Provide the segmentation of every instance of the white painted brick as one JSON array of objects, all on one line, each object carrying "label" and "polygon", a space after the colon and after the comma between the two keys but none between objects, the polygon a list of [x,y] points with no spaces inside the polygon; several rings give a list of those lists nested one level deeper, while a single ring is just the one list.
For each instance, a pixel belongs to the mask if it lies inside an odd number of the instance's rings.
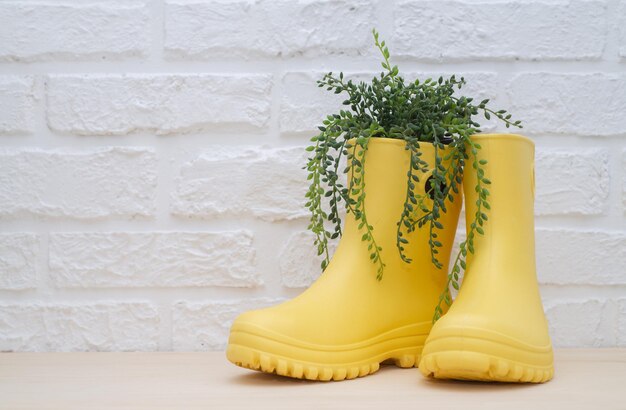
[{"label": "white painted brick", "polygon": [[14,76],[0,76],[0,135],[7,134],[29,134],[33,131],[34,111],[37,97],[35,91],[35,82],[33,77],[29,76]]},{"label": "white painted brick", "polygon": [[622,182],[623,186],[622,193],[622,201],[625,215],[626,213],[626,150],[624,150],[622,154]]},{"label": "white painted brick", "polygon": [[119,59],[147,54],[150,42],[149,14],[144,1],[118,1],[82,3],[78,2],[58,4],[37,2],[33,3],[16,1],[0,2],[0,61],[88,60]]},{"label": "white painted brick", "polygon": [[271,75],[208,75],[201,74],[179,75],[104,75],[92,74],[87,75],[74,75],[50,76],[47,82],[47,112],[49,127],[55,131],[83,135],[120,135],[140,131],[153,131],[159,134],[168,134],[236,128],[245,130],[263,128],[267,125],[270,114]]},{"label": "white painted brick", "polygon": [[564,150],[547,149],[538,151],[535,159],[536,175],[536,196],[535,211],[536,215],[598,215],[604,213],[609,194],[609,173],[608,166],[609,158],[608,151],[604,149]]},{"label": "white painted brick", "polygon": [[79,233],[51,233],[50,238],[50,274],[58,287],[129,287],[152,286],[158,287],[177,286],[224,286],[249,287],[261,284],[261,279],[255,265],[255,251],[252,245],[253,236],[250,231],[239,230],[223,232],[133,232]]},{"label": "white painted brick", "polygon": [[515,76],[508,87],[508,92],[511,103],[510,111],[525,122],[527,131],[534,133],[552,133],[588,136],[599,136],[614,135],[626,133],[626,122],[622,120],[626,107],[626,75],[606,74],[562,74],[539,72],[541,73],[522,73]]},{"label": "white painted brick", "polygon": [[111,216],[123,216],[128,217],[153,215],[155,208],[156,170],[156,156],[152,150],[139,148],[108,147],[79,151],[68,150],[8,149],[0,150],[0,218],[16,218],[30,216],[81,219],[99,218]]},{"label": "white painted brick", "polygon": [[530,60],[579,59],[601,58],[606,37],[606,7],[603,1],[569,1],[554,3],[543,1],[504,1],[500,2],[486,1],[471,2],[467,1],[439,1],[402,1],[394,7],[394,31],[390,49],[393,54],[413,57],[424,60],[521,59]]},{"label": "white painted brick", "polygon": [[550,306],[546,308],[546,316],[548,320],[550,333],[553,345],[556,347],[607,347],[608,337],[602,332],[605,303],[594,299],[590,299],[583,301],[568,301],[552,302]]},{"label": "white painted brick", "polygon": [[251,215],[270,221],[292,219],[309,215],[308,211],[304,206],[307,187],[306,171],[301,168],[306,164],[306,153],[302,147],[280,148],[270,149],[250,147],[223,147],[218,146],[208,149],[194,160],[183,165],[176,183],[176,188],[172,196],[171,210],[174,215],[201,218],[208,218],[220,216],[240,216]]},{"label": "white painted brick", "polygon": [[626,347],[626,298],[622,298],[617,301],[618,305],[617,341],[618,346],[622,347]]},{"label": "white painted brick", "polygon": [[536,229],[536,245],[538,277],[541,283],[550,284],[626,285],[626,275],[624,271],[624,261],[626,261],[626,233],[618,231],[613,232],[583,231],[563,229]]},{"label": "white painted brick", "polygon": [[347,97],[343,95],[337,95],[330,91],[318,87],[316,81],[322,79],[324,72],[296,72],[286,74],[282,79],[282,85],[283,91],[280,108],[280,131],[286,133],[308,132],[313,135],[326,116],[339,112],[342,107],[342,102]]},{"label": "white painted brick", "polygon": [[206,303],[182,301],[173,305],[173,351],[194,351],[223,350],[226,346],[231,324],[238,315],[249,310],[253,310],[277,304],[283,300],[266,298],[254,298],[256,299],[236,300]]},{"label": "white painted brick", "polygon": [[171,59],[209,59],[223,57],[234,57],[313,56],[333,54],[358,55],[368,53],[372,47],[371,27],[377,24],[372,2],[359,0],[311,0],[299,1],[277,0],[237,0],[228,2],[220,1],[168,1],[165,10],[165,44],[166,56]]},{"label": "white painted brick", "polygon": [[[348,98],[346,94],[337,95],[333,92],[317,86],[317,80],[321,80],[326,72],[315,71],[307,72],[289,72],[282,79],[282,87],[283,91],[280,109],[280,130],[284,133],[316,133],[317,128],[328,115],[338,113],[340,109],[349,109],[348,105],[343,107],[342,102]],[[468,72],[456,74],[457,78],[464,77],[468,84],[460,90],[460,95],[471,96],[478,100],[494,97],[497,93],[497,74],[488,72]],[[401,72],[401,76],[408,82],[419,78],[422,82],[428,78],[449,77],[454,73],[420,72]],[[355,73],[345,72],[345,81],[352,80],[357,83],[361,81],[369,82],[378,73]],[[480,124],[492,124],[484,119],[479,119]]]},{"label": "white painted brick", "polygon": [[39,253],[39,236],[29,233],[4,233],[0,235],[0,289],[31,289],[36,287],[37,279],[37,261]]},{"label": "white painted brick", "polygon": [[321,257],[317,255],[317,250],[314,244],[314,235],[309,232],[297,232],[289,236],[285,242],[278,256],[279,266],[283,285],[290,288],[300,288],[309,286],[321,275]]},{"label": "white painted brick", "polygon": [[[626,4],[626,0],[622,0],[619,6],[617,14],[618,18],[617,22],[619,33],[619,54],[622,59],[626,59]],[[621,20],[619,17],[621,15]]]},{"label": "white painted brick", "polygon": [[92,304],[42,304],[38,303],[6,304],[0,305],[0,351],[153,351],[158,349],[159,317],[155,307],[147,303],[122,303],[109,302]]}]

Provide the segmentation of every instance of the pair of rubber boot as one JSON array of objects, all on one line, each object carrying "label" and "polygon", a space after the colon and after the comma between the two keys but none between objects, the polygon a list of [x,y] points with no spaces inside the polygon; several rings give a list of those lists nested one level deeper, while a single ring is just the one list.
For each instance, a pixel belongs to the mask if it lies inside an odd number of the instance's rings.
[{"label": "pair of rubber boot", "polygon": [[[417,229],[409,235],[405,252],[413,263],[402,261],[396,246],[397,224],[406,196],[406,181],[410,157],[403,140],[377,138],[370,140],[366,156],[366,212],[386,264],[382,280],[376,279],[376,269],[353,215],[347,214],[342,238],[328,267],[313,285],[296,298],[275,306],[241,314],[232,325],[227,351],[228,360],[239,366],[290,377],[314,380],[345,380],[377,372],[381,363],[394,363],[400,367],[417,367],[428,377],[509,382],[545,382],[553,377],[553,354],[536,278],[534,239],[534,145],[530,139],[516,135],[479,134],[471,138],[480,145],[478,159],[486,159],[485,174],[491,180],[488,219],[483,226],[484,234],[474,237],[474,253],[468,255],[463,283],[456,299],[447,313],[433,325],[434,310],[447,284],[447,269],[462,202],[459,194],[439,220],[444,226],[437,239],[443,244],[439,256],[444,268],[438,269],[431,262],[428,229]],[[467,215],[474,215],[477,209],[476,174],[466,170],[463,183]],[[422,142],[422,158],[434,167],[434,147]],[[428,177],[427,173],[419,178],[423,191]]]}]

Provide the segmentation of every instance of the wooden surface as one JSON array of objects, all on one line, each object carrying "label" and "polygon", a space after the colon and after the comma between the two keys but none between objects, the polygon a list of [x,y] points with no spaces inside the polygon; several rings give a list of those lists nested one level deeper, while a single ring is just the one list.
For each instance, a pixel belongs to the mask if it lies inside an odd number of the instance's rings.
[{"label": "wooden surface", "polygon": [[358,409],[373,408],[389,410],[438,408],[461,409],[626,409],[626,349],[560,350],[556,352],[556,375],[554,380],[542,385],[497,384],[427,380],[415,369],[403,369],[384,365],[378,373],[351,381],[333,382],[308,382],[259,373],[235,367],[226,361],[222,353],[0,353],[0,409],[92,409],[103,408],[146,409],[261,409],[265,408],[302,409]]}]

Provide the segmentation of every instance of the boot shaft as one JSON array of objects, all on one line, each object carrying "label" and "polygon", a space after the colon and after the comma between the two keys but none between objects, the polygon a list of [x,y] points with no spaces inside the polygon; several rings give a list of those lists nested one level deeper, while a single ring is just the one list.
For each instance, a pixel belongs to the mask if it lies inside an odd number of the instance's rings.
[{"label": "boot shaft", "polygon": [[[519,135],[511,134],[480,134],[472,137],[472,141],[480,145],[476,159],[488,161],[483,167],[486,176],[492,183],[484,186],[489,192],[487,199],[490,209],[481,206],[480,212],[486,214],[488,219],[482,227],[484,234],[474,234],[474,248],[482,251],[489,250],[491,256],[501,255],[511,265],[521,269],[535,272],[534,199],[534,144],[531,140]],[[471,152],[464,178],[464,193],[466,200],[466,232],[470,232],[474,216],[479,209],[479,197],[476,191],[477,175],[471,165],[473,160]],[[468,265],[474,257],[470,252],[468,259]]]},{"label": "boot shaft", "polygon": [[[364,155],[365,209],[368,223],[374,227],[372,233],[377,245],[382,248],[381,257],[385,265],[382,278],[377,280],[378,266],[370,258],[372,251],[363,237],[366,231],[352,213],[346,214],[343,235],[327,268],[318,280],[295,303],[309,304],[309,298],[316,299],[318,294],[332,295],[344,288],[351,288],[360,295],[361,301],[377,301],[373,303],[361,303],[347,310],[340,307],[344,302],[337,298],[330,297],[319,309],[321,315],[336,318],[328,325],[340,328],[352,316],[369,318],[372,332],[409,323],[421,323],[429,329],[435,307],[447,281],[447,269],[461,206],[460,194],[439,219],[445,229],[438,230],[438,239],[443,245],[439,250],[438,259],[444,266],[440,269],[436,268],[431,261],[428,225],[403,236],[410,242],[404,245],[406,255],[412,259],[411,264],[403,261],[397,247],[398,222],[401,216],[407,193],[407,174],[410,164],[410,154],[402,140],[372,138]],[[416,191],[425,194],[424,186],[435,162],[435,153],[432,144],[422,143],[420,147],[422,154],[421,158],[429,164],[427,173],[419,173]]]},{"label": "boot shaft", "polygon": [[[373,233],[378,243],[384,244],[382,254],[389,271],[397,270],[411,271],[415,274],[426,271],[441,277],[437,279],[440,288],[443,286],[462,202],[462,195],[454,195],[454,201],[449,205],[446,213],[442,212],[440,220],[444,230],[437,230],[438,239],[443,245],[438,256],[444,267],[438,270],[431,262],[430,251],[428,243],[430,236],[428,224],[409,233],[402,229],[403,237],[410,241],[405,247],[405,255],[414,262],[410,263],[403,262],[396,245],[399,222],[407,196],[407,173],[410,169],[411,154],[403,140],[380,138],[372,138],[369,142],[364,161],[365,207],[368,223],[374,227]],[[428,164],[426,172],[414,170],[414,175],[418,176],[415,192],[423,197],[423,204],[430,209],[433,201],[427,193],[426,184],[435,166],[435,148],[431,143],[422,142],[419,146],[421,154],[420,159]],[[353,240],[360,239],[364,231],[358,228],[359,223],[352,214],[347,214],[344,236],[348,235]],[[444,157],[446,150],[439,150],[438,155]],[[449,164],[444,161],[444,166]]]},{"label": "boot shaft", "polygon": [[[525,340],[534,345],[541,346],[549,345],[550,341],[538,285],[535,260],[534,219],[534,143],[523,136],[503,134],[483,134],[472,137],[473,141],[479,144],[478,159],[484,159],[488,161],[484,167],[485,175],[492,183],[485,186],[491,192],[487,198],[490,205],[490,210],[482,210],[489,217],[483,226],[484,234],[474,234],[474,253],[468,252],[467,267],[460,293],[450,309],[449,315],[455,312],[472,312],[474,318],[489,318],[491,326],[519,340]],[[471,220],[478,207],[477,202],[479,197],[476,188],[476,172],[468,171],[468,163],[464,177],[464,193],[466,197],[467,233],[471,231]],[[448,321],[459,314],[451,315]]]}]

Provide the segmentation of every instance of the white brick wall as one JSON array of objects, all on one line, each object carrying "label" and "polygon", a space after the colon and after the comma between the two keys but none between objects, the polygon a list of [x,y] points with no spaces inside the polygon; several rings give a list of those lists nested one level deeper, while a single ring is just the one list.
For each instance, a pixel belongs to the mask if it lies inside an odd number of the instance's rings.
[{"label": "white brick wall", "polygon": [[[456,73],[469,79],[468,94],[490,99],[525,122],[525,131],[537,143],[537,269],[554,343],[558,346],[626,346],[626,17],[626,0],[456,0],[437,1],[329,0],[274,1],[162,0],[102,1],[13,0],[0,2],[0,351],[145,350],[203,350],[224,348],[230,321],[243,310],[269,305],[296,295],[317,277],[319,265],[306,227],[304,153],[302,149],[321,118],[338,107],[343,99],[317,88],[315,82],[326,71],[344,71],[354,78],[365,78],[380,68],[369,30],[378,27],[407,78]],[[493,121],[484,123],[487,130],[496,129]]]},{"label": "white brick wall", "polygon": [[[619,54],[622,59],[626,59],[626,25],[623,24],[623,21],[620,21],[620,18],[616,18],[616,27],[619,27],[620,36],[619,41]],[[626,1],[621,0],[617,10],[618,16],[622,16],[626,15]]]},{"label": "white brick wall", "polygon": [[210,131],[225,126],[238,126],[238,130],[248,127],[254,129],[266,127],[269,118],[271,81],[271,75],[242,74],[237,76],[192,74],[188,75],[88,75],[52,76],[47,79],[47,118],[50,129],[56,132],[83,135],[122,135],[140,131],[153,132],[157,134],[169,134]]},{"label": "white brick wall", "polygon": [[49,273],[57,287],[80,287],[84,288],[103,287],[196,287],[213,286],[252,287],[262,283],[256,267],[252,232],[244,230],[223,232],[145,232],[51,233],[49,237]]},{"label": "white brick wall", "polygon": [[0,13],[2,20],[0,27],[0,60],[11,62],[82,60],[122,59],[146,55],[150,43],[149,18],[146,3],[141,1],[118,1],[106,2],[65,2],[59,5],[54,2],[7,1],[0,4]]},{"label": "white brick wall", "polygon": [[160,319],[157,309],[152,304],[144,302],[113,302],[93,304],[67,304],[59,301],[54,304],[44,304],[31,301],[25,303],[13,304],[0,304],[0,322],[2,326],[2,338],[0,338],[0,351],[117,351],[154,350],[158,348],[159,327]]},{"label": "white brick wall", "polygon": [[33,289],[37,287],[37,276],[39,248],[39,239],[38,235],[30,233],[10,233],[8,234],[0,234],[0,248],[2,251],[0,254],[0,289],[12,290],[27,289]]},{"label": "white brick wall", "polygon": [[410,1],[397,1],[394,10],[394,32],[399,54],[422,60],[469,60],[473,59],[506,60],[563,60],[600,59],[605,45],[607,33],[607,2],[599,1],[575,0],[559,2],[506,0],[497,2],[491,1]]},{"label": "white brick wall", "polygon": [[258,57],[352,55],[371,54],[369,36],[372,22],[376,21],[372,2],[365,0],[306,0],[302,1],[276,0],[195,1],[167,1],[165,7],[165,33],[164,48],[167,58],[172,60],[185,59],[211,60],[217,57],[238,57],[246,59]]},{"label": "white brick wall", "polygon": [[560,148],[536,151],[535,165],[536,179],[536,201],[535,212],[538,215],[600,215],[605,213],[607,209],[607,200],[609,196],[609,152],[605,149],[584,149],[568,150]]},{"label": "white brick wall", "polygon": [[511,109],[524,118],[534,118],[534,127],[537,132],[584,136],[594,135],[601,136],[624,135],[626,131],[626,123],[621,119],[626,105],[626,74],[584,73],[559,73],[539,72],[533,73],[525,72],[515,75],[507,86],[508,96],[511,102]]},{"label": "white brick wall", "polygon": [[203,154],[180,167],[180,174],[176,181],[176,190],[172,193],[171,208],[173,214],[193,218],[214,218],[222,216],[242,216],[249,215],[266,220],[286,220],[305,217],[308,211],[303,206],[303,199],[308,186],[306,182],[306,171],[301,168],[306,164],[306,153],[301,147],[269,149],[246,146],[229,147],[205,146]]},{"label": "white brick wall", "polygon": [[0,217],[8,219],[24,218],[31,216],[46,218],[88,219],[122,216],[128,217],[154,216],[155,209],[156,171],[157,161],[153,149],[117,147],[104,147],[78,151],[71,149],[44,150],[29,148],[0,150]]},{"label": "white brick wall", "polygon": [[35,83],[32,76],[0,75],[0,135],[13,134],[31,134],[34,121],[34,109],[36,102],[35,89]]}]

